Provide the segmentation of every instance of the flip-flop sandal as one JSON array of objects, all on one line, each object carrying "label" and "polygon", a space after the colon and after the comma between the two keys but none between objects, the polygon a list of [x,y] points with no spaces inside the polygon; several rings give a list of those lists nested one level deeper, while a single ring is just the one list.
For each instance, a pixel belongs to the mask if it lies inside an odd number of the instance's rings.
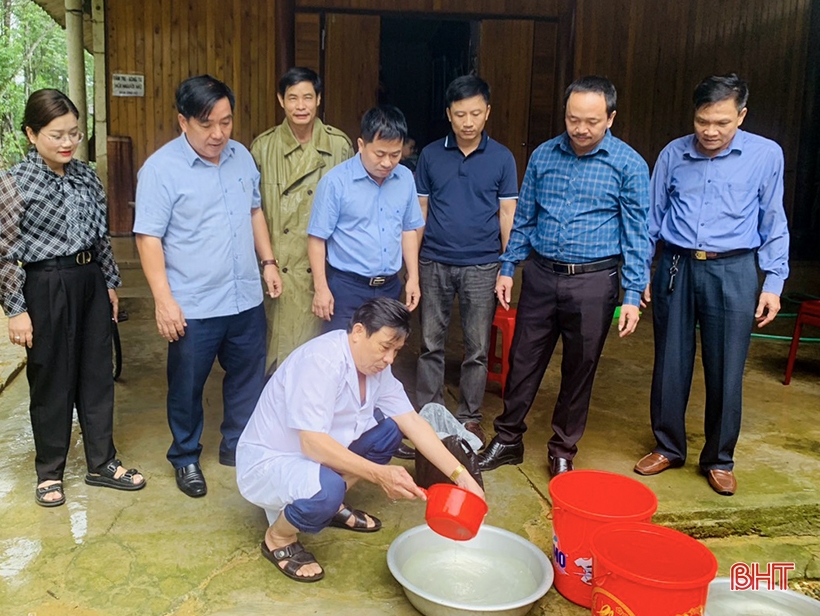
[{"label": "flip-flop sandal", "polygon": [[142,482],[138,484],[133,483],[134,476],[141,473],[136,469],[129,469],[119,477],[116,477],[116,471],[123,464],[117,459],[113,459],[105,466],[99,470],[99,474],[94,474],[88,473],[85,477],[85,483],[90,486],[105,487],[128,491],[135,491],[144,488],[147,482],[144,477]]},{"label": "flip-flop sandal", "polygon": [[[281,548],[270,550],[263,540],[261,546],[262,553],[278,570],[291,579],[301,582],[315,582],[324,578],[324,570],[319,573],[312,576],[300,576],[296,573],[305,565],[310,564],[318,564],[313,554],[305,550],[301,543],[297,541]],[[288,560],[284,566],[280,566],[279,561]]]},{"label": "flip-flop sandal", "polygon": [[[45,507],[56,507],[64,504],[66,500],[64,493],[62,483],[58,483],[45,487],[36,487],[35,498],[38,505]],[[60,498],[53,500],[45,500],[45,495],[55,492],[60,493]]]},{"label": "flip-flop sandal", "polygon": [[[360,510],[352,509],[347,505],[343,504],[341,509],[334,515],[330,523],[330,527],[341,528],[350,531],[368,533],[375,532],[381,529],[382,525],[381,521],[377,518]],[[374,521],[374,526],[368,527],[367,517],[369,517]],[[352,516],[354,521],[353,526],[348,525],[347,522]]]}]

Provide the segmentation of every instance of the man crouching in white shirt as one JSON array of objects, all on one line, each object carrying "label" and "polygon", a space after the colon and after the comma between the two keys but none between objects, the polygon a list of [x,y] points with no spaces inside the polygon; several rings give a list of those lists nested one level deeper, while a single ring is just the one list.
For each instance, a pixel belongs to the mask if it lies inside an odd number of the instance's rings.
[{"label": "man crouching in white shirt", "polygon": [[288,577],[301,582],[313,582],[324,578],[324,572],[313,555],[305,550],[296,537],[299,532],[317,533],[329,525],[357,532],[376,532],[382,527],[378,519],[344,503],[345,492],[362,478],[381,487],[390,499],[427,498],[403,466],[387,464],[405,436],[440,470],[460,486],[484,498],[483,491],[453,455],[449,453],[431,427],[413,409],[400,382],[393,375],[390,367],[409,334],[410,311],[400,302],[383,296],[369,300],[356,310],[346,330],[333,331],[312,340],[295,350],[269,380],[237,447],[237,480],[240,492],[247,500],[265,509],[270,525],[261,546],[263,555]]}]

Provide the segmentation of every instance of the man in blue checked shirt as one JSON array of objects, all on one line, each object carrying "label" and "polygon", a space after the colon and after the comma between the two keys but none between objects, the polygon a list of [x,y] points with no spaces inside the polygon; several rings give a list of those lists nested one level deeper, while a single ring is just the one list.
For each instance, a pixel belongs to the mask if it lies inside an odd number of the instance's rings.
[{"label": "man in blue checked shirt", "polygon": [[[658,238],[665,242],[652,283],[644,292],[645,302],[654,299],[655,358],[651,396],[651,421],[657,447],[635,465],[635,473],[653,476],[667,469],[682,466],[686,457],[685,415],[692,379],[696,345],[696,326],[700,329],[706,389],[705,420],[705,442],[698,465],[713,489],[721,495],[733,495],[738,485],[733,472],[733,455],[741,427],[742,379],[754,320],[761,328],[773,320],[780,309],[780,296],[788,272],[789,236],[783,202],[783,152],[775,142],[739,129],[747,113],[748,87],[736,74],[708,77],[694,91],[694,134],[674,140],[661,152],[652,175],[648,271]],[[755,254],[765,279],[759,296]]]},{"label": "man in blue checked shirt", "polygon": [[647,164],[632,148],[609,133],[616,114],[616,89],[607,78],[588,75],[571,84],[564,95],[566,132],[538,147],[529,161],[519,199],[509,243],[501,259],[502,266],[495,293],[505,309],[510,303],[515,265],[530,257],[523,270],[523,280],[510,356],[509,373],[505,388],[504,411],[494,422],[497,434],[480,456],[480,469],[487,471],[503,465],[523,462],[525,421],[560,335],[563,344],[562,381],[552,420],[554,434],[548,444],[549,469],[552,476],[572,470],[577,444],[584,431],[595,372],[619,297],[618,266],[623,256],[623,287],[625,291],[618,327],[621,338],[633,333],[638,323],[640,295],[649,280],[644,261],[649,246],[647,227],[649,175]]}]

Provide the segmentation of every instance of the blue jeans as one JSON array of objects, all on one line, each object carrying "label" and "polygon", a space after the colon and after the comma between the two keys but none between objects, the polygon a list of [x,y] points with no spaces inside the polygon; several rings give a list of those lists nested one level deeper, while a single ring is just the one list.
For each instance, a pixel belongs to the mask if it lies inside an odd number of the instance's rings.
[{"label": "blue jeans", "polygon": [[487,359],[492,321],[496,307],[495,288],[499,266],[497,262],[483,265],[465,266],[453,266],[426,259],[419,259],[421,294],[420,316],[421,320],[421,351],[417,366],[417,405],[421,407],[428,403],[444,404],[443,392],[445,361],[445,347],[454,298],[458,294],[464,348],[464,357],[461,365],[459,406],[455,415],[460,422],[479,421],[487,375]]},{"label": "blue jeans", "polygon": [[219,449],[220,461],[229,465],[234,461],[237,442],[254,409],[263,388],[266,356],[266,322],[264,309],[261,305],[235,315],[202,319],[187,319],[185,335],[175,342],[169,343],[167,373],[168,384],[167,411],[173,442],[166,457],[176,469],[198,461],[202,448],[200,441],[204,423],[202,399],[204,386],[216,358],[226,373],[223,380],[223,421],[220,429],[223,437]]}]

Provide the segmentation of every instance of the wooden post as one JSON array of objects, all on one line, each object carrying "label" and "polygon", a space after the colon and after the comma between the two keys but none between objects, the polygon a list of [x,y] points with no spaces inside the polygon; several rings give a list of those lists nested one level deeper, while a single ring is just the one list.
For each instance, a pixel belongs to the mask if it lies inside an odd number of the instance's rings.
[{"label": "wooden post", "polygon": [[[276,73],[275,77],[276,83],[286,71],[295,65],[295,0],[277,0],[275,7],[276,30],[275,43]],[[276,104],[277,122],[284,121],[284,114],[280,106]]]},{"label": "wooden post", "polygon": [[66,39],[69,73],[69,97],[78,109],[80,131],[87,137],[79,144],[75,157],[84,162],[88,162],[88,150],[87,111],[85,77],[83,29],[83,0],[65,0]]},{"label": "wooden post", "polygon": [[92,15],[94,70],[94,130],[96,150],[95,155],[97,173],[106,189],[108,189],[107,128],[107,90],[106,63],[106,38],[104,4],[104,0],[94,0],[92,4]]}]

